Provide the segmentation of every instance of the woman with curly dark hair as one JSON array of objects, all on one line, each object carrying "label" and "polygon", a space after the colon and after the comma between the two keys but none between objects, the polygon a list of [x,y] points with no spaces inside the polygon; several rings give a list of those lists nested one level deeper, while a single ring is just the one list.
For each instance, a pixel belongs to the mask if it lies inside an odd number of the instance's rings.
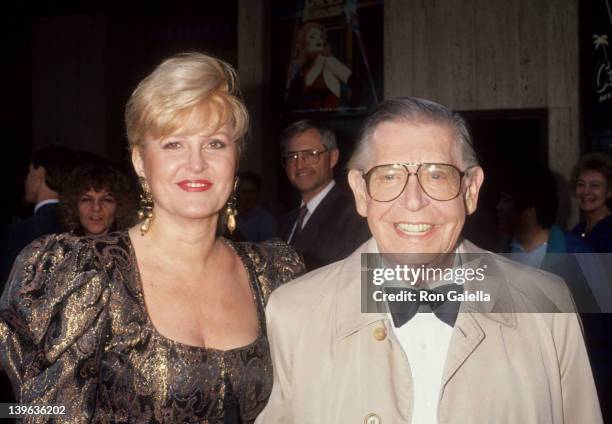
[{"label": "woman with curly dark hair", "polygon": [[72,172],[67,182],[65,190],[60,197],[60,215],[62,223],[65,229],[77,235],[103,235],[111,231],[127,228],[134,224],[136,216],[135,210],[134,185],[127,175],[109,163],[101,160],[93,160],[80,165]]}]

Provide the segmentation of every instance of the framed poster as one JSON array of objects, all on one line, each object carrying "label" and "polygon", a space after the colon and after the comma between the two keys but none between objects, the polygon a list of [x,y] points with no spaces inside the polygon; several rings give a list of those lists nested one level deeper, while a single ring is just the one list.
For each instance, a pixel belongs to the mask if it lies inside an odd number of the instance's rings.
[{"label": "framed poster", "polygon": [[290,118],[321,114],[339,116],[363,114],[382,98],[383,78],[383,0],[287,0],[273,2],[272,49],[273,77],[277,110],[282,117]]}]

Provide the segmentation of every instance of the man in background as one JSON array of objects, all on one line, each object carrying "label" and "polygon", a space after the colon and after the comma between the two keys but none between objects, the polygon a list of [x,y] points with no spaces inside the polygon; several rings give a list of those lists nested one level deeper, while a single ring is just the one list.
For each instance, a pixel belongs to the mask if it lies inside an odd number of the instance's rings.
[{"label": "man in background", "polygon": [[57,214],[60,188],[67,174],[76,162],[74,153],[63,147],[55,145],[51,145],[37,150],[32,156],[28,173],[24,182],[25,190],[24,202],[34,205],[33,216],[14,223],[7,228],[2,238],[1,247],[0,290],[4,287],[15,259],[23,248],[37,238],[47,234],[61,232],[61,228]]},{"label": "man in background", "polygon": [[291,244],[303,255],[307,269],[312,270],[345,258],[371,236],[366,221],[356,212],[354,199],[350,193],[343,191],[333,178],[333,171],[339,160],[339,152],[333,131],[311,120],[301,120],[290,125],[281,133],[282,163],[289,181],[301,194],[301,205],[280,219],[280,234],[283,239]]}]

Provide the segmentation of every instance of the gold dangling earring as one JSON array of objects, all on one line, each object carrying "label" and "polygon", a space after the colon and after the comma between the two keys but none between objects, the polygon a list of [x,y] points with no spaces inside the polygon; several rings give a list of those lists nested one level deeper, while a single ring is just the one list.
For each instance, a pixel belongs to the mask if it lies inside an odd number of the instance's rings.
[{"label": "gold dangling earring", "polygon": [[140,227],[141,235],[142,237],[149,229],[154,217],[153,209],[154,205],[152,197],[148,183],[146,179],[140,176],[139,181],[142,189],[142,193],[140,195],[140,208],[138,211],[138,218],[143,221]]},{"label": "gold dangling earring", "polygon": [[230,197],[227,202],[224,212],[226,214],[227,222],[227,228],[231,235],[235,230],[237,225],[236,222],[236,217],[238,214],[237,207],[237,203],[236,192],[239,180],[237,176],[235,179],[234,189]]}]

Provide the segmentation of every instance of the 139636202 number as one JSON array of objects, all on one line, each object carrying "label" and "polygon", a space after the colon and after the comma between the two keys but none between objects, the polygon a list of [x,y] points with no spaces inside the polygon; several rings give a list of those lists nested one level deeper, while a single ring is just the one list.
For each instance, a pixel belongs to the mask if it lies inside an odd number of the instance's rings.
[{"label": "139636202 number", "polygon": [[63,405],[39,405],[17,404],[8,404],[7,406],[6,413],[8,417],[29,416],[42,415],[55,416],[59,416],[66,415],[66,407]]}]

